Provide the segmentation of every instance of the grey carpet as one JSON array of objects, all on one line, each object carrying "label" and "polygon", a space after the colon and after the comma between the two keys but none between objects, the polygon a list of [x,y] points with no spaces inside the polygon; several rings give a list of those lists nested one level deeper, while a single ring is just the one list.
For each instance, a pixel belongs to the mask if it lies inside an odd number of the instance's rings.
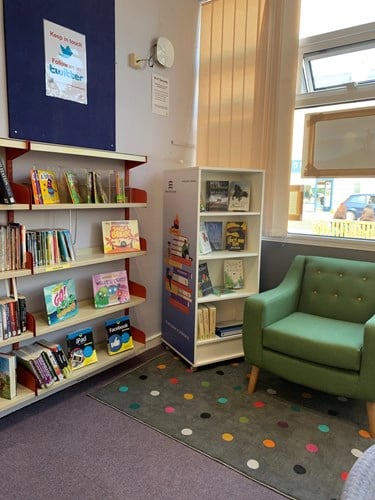
[{"label": "grey carpet", "polygon": [[156,349],[113,369],[29,406],[0,420],[1,500],[18,500],[22,498],[29,500],[72,500],[142,500],[146,499],[167,500],[230,500],[275,500],[283,497],[199,453],[88,397],[88,393],[117,378],[126,371],[158,354],[160,350]]},{"label": "grey carpet", "polygon": [[227,362],[203,368],[193,373],[179,357],[168,352],[91,393],[92,397],[201,452],[239,471],[247,476],[294,498],[306,500],[339,498],[348,472],[355,461],[358,454],[362,453],[374,442],[365,431],[367,424],[363,402],[334,397],[287,382],[266,372],[262,373],[256,393],[249,396],[246,389],[249,367],[246,362]]}]

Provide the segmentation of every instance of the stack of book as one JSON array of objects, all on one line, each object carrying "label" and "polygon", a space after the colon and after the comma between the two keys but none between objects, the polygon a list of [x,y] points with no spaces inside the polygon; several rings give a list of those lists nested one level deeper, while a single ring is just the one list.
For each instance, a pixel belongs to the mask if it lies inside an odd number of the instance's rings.
[{"label": "stack of book", "polygon": [[62,262],[76,261],[76,256],[70,232],[68,229],[49,229],[31,230],[26,230],[26,250],[31,253],[34,266],[47,266],[59,264]]},{"label": "stack of book", "polygon": [[242,321],[234,320],[230,320],[226,321],[223,321],[219,323],[216,324],[216,327],[215,332],[217,336],[222,337],[232,336],[235,335],[242,334],[243,325]]},{"label": "stack of book", "polygon": [[40,342],[25,346],[20,349],[14,351],[18,364],[22,365],[25,369],[33,374],[40,388],[46,388],[61,380],[70,376],[71,372],[67,357],[60,344],[56,344],[41,340]]},{"label": "stack of book", "polygon": [[215,338],[216,316],[216,305],[209,303],[204,304],[198,304],[198,340],[204,340],[208,339]]},{"label": "stack of book", "polygon": [[23,269],[26,267],[26,227],[22,224],[12,222],[6,225],[0,226],[0,271],[5,271]]},{"label": "stack of book", "polygon": [[26,323],[26,297],[17,295],[17,298],[10,296],[0,298],[0,340],[6,340],[20,335],[27,330]]}]

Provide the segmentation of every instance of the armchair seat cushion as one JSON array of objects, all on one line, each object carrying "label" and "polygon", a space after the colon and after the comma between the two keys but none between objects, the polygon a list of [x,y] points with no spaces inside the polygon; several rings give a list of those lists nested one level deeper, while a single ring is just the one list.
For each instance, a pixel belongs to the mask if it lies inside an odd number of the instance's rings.
[{"label": "armchair seat cushion", "polygon": [[361,363],[361,350],[364,338],[364,324],[355,323],[317,316],[300,312],[295,312],[263,329],[263,347],[296,358],[327,366],[360,372]]}]

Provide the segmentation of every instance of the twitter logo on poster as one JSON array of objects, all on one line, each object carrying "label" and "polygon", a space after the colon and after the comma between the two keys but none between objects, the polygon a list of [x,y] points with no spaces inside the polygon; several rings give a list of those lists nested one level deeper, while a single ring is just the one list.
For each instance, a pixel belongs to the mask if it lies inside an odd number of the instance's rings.
[{"label": "twitter logo on poster", "polygon": [[72,56],[73,54],[73,53],[69,45],[68,45],[65,47],[60,44],[60,48],[61,50],[59,55],[61,55],[63,57],[68,58]]}]

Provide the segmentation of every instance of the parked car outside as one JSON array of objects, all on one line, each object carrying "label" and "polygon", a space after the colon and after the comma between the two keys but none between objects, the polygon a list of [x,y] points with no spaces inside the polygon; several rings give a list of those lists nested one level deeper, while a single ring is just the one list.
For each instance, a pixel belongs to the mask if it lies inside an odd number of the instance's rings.
[{"label": "parked car outside", "polygon": [[345,218],[349,220],[355,220],[360,219],[361,215],[366,207],[370,207],[375,208],[375,194],[360,193],[351,195],[345,200],[341,203],[336,211],[335,215],[339,213],[344,215],[341,217],[335,217],[338,218]]}]

